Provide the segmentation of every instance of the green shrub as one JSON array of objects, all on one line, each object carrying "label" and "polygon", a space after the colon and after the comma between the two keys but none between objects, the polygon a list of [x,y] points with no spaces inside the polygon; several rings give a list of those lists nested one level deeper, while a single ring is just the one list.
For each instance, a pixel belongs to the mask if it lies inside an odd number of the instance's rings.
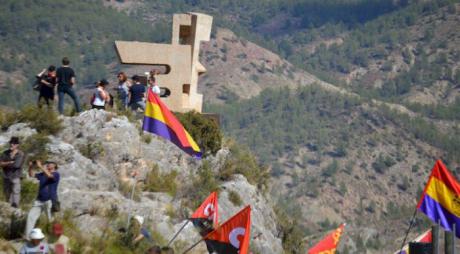
[{"label": "green shrub", "polygon": [[174,170],[168,173],[160,173],[158,165],[155,164],[152,169],[148,174],[146,179],[146,183],[143,191],[158,192],[166,192],[173,197],[177,194],[177,188],[178,188],[176,179],[178,174],[178,172]]},{"label": "green shrub", "polygon": [[211,168],[208,161],[204,160],[202,164],[198,169],[196,174],[192,178],[192,182],[190,190],[187,191],[186,196],[187,201],[186,204],[188,207],[192,208],[192,210],[197,208],[210,193],[216,191],[220,191],[219,182],[217,178]]},{"label": "green shrub", "polygon": [[297,218],[287,213],[286,208],[282,204],[274,207],[274,210],[276,215],[279,234],[282,240],[283,250],[284,248],[285,253],[303,253],[303,244],[304,240],[303,239],[305,232],[301,229]]},{"label": "green shrub", "polygon": [[249,183],[256,185],[260,190],[266,190],[269,180],[270,175],[267,167],[259,164],[257,160],[253,154],[246,148],[240,147],[234,143],[230,143],[230,153],[225,162],[219,173],[220,178],[225,181],[230,179],[232,175],[236,174],[240,174],[244,175],[247,179]]},{"label": "green shrub", "polygon": [[327,177],[331,177],[335,175],[338,170],[338,161],[334,159],[332,163],[328,165],[326,169],[322,172],[322,176]]},{"label": "green shrub", "polygon": [[177,212],[172,204],[168,204],[167,203],[166,208],[165,214],[172,219],[175,219],[179,217],[179,216]]},{"label": "green shrub", "polygon": [[27,156],[28,161],[39,160],[46,161],[49,157],[47,145],[50,141],[50,140],[47,134],[43,133],[37,133],[30,136],[23,141],[20,148]]},{"label": "green shrub", "polygon": [[134,194],[133,191],[133,185],[128,182],[120,182],[119,186],[119,190],[122,195],[127,198],[131,198],[132,195],[134,201],[140,201],[141,199],[141,195],[142,189],[138,186],[134,187]]},{"label": "green shrub", "polygon": [[143,142],[147,143],[145,144],[150,144],[152,140],[152,135],[148,134],[142,134],[142,138]]},{"label": "green shrub", "polygon": [[384,156],[381,154],[380,154],[376,161],[375,160],[372,164],[372,166],[377,173],[384,174],[387,170],[389,168],[395,164],[397,163],[389,156]]},{"label": "green shrub", "polygon": [[233,205],[237,206],[241,206],[243,204],[243,200],[242,202],[240,195],[236,192],[232,190],[230,192],[229,190],[228,197],[230,201],[231,201]]},{"label": "green shrub", "polygon": [[27,210],[31,207],[32,203],[36,200],[38,192],[38,184],[30,180],[23,180],[21,183],[21,208],[25,210]]},{"label": "green shrub", "polygon": [[3,114],[2,119],[2,129],[6,129],[13,124],[21,122],[29,123],[30,127],[36,129],[40,133],[55,135],[61,131],[63,127],[62,124],[62,120],[59,119],[57,113],[53,110],[45,107],[41,108],[31,105],[25,105],[20,111]]},{"label": "green shrub", "polygon": [[101,142],[96,142],[94,143],[90,142],[86,143],[88,144],[79,145],[78,148],[80,153],[84,156],[92,160],[93,161],[101,156],[105,155],[104,154],[104,148]]},{"label": "green shrub", "polygon": [[195,141],[202,151],[204,157],[211,154],[215,154],[221,147],[222,143],[222,134],[220,129],[217,123],[212,119],[208,118],[201,114],[193,111],[186,113],[176,113],[178,120],[182,123],[184,127]]}]

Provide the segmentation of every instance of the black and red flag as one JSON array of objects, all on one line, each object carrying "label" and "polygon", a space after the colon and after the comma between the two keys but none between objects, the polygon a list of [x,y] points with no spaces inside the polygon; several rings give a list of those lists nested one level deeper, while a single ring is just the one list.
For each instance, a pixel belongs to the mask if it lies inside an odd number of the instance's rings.
[{"label": "black and red flag", "polygon": [[204,238],[207,246],[211,248],[214,253],[221,254],[248,254],[250,238],[250,233],[251,221],[250,217],[251,209],[249,205],[217,228],[206,236]]},{"label": "black and red flag", "polygon": [[216,192],[212,192],[200,206],[192,215],[190,219],[194,225],[198,227],[202,227],[203,224],[209,224],[209,226],[213,227],[217,225],[218,225],[218,199],[217,194]]}]

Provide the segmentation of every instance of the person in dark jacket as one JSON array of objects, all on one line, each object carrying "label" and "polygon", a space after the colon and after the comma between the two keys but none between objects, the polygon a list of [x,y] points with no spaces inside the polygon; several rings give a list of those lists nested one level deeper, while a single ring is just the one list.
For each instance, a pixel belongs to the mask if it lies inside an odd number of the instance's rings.
[{"label": "person in dark jacket", "polygon": [[20,201],[21,183],[22,167],[24,160],[24,154],[19,148],[19,137],[12,137],[9,142],[10,148],[3,153],[0,159],[0,166],[3,170],[3,189],[4,195],[7,201],[14,207],[18,208]]},{"label": "person in dark jacket", "polygon": [[139,76],[135,75],[132,78],[132,79],[134,83],[129,89],[129,105],[133,111],[135,111],[139,108],[143,110],[145,110],[145,98],[144,98],[146,90],[145,85],[141,84]]}]

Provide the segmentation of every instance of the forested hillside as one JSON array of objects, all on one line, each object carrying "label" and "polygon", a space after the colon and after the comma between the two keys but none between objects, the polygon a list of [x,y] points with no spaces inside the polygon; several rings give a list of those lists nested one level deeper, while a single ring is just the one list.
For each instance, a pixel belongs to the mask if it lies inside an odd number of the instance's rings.
[{"label": "forested hillside", "polygon": [[[318,231],[328,230],[345,221],[350,224],[345,237],[355,244],[362,244],[354,250],[347,244],[341,250],[345,253],[363,253],[366,248],[372,253],[388,253],[395,249],[394,243],[400,241],[402,236],[400,231],[411,214],[434,162],[436,158],[442,158],[453,171],[458,172],[460,142],[458,128],[443,130],[421,117],[412,117],[357,97],[328,92],[317,85],[313,85],[292,90],[282,89],[265,90],[258,96],[251,99],[210,108],[215,112],[219,112],[223,118],[222,125],[227,134],[250,147],[264,163],[271,165],[272,186],[273,196],[278,198],[282,205],[301,227],[300,232],[316,240]],[[416,225],[418,231],[423,230],[427,225],[421,215]]]}]

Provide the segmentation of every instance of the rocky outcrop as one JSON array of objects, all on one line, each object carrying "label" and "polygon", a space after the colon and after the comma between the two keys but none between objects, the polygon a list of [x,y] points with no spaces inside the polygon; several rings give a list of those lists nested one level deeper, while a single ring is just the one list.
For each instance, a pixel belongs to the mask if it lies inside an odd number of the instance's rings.
[{"label": "rocky outcrop", "polygon": [[[75,220],[82,231],[89,234],[99,234],[104,226],[109,224],[109,214],[117,213],[119,221],[127,221],[128,214],[138,214],[144,216],[150,228],[167,240],[182,226],[185,221],[172,217],[171,211],[183,210],[181,197],[172,197],[166,193],[139,192],[139,187],[135,188],[136,200],[130,200],[131,188],[134,181],[130,174],[134,171],[138,173],[136,180],[142,181],[152,169],[152,165],[157,164],[160,171],[166,173],[175,170],[178,174],[181,184],[189,184],[190,178],[200,166],[202,162],[189,157],[171,143],[155,136],[140,133],[140,122],[131,123],[126,117],[121,117],[105,111],[88,110],[75,117],[63,117],[64,128],[58,136],[50,136],[51,141],[48,145],[50,159],[58,163],[61,176],[59,191],[62,209],[71,210],[76,217]],[[246,204],[252,204],[252,246],[261,253],[282,253],[281,240],[277,238],[275,216],[269,200],[253,186],[241,175],[235,175],[232,180],[222,184],[219,200],[221,223],[229,218]],[[26,137],[36,132],[23,124],[17,124],[10,127],[8,131],[0,134],[0,143],[6,143],[11,135]],[[176,241],[184,248],[201,239],[190,223]],[[221,149],[215,157],[207,159],[211,166],[217,171],[230,151]],[[240,194],[242,206],[235,206],[228,198],[229,190]],[[196,253],[206,252],[203,244],[196,249]]]}]

